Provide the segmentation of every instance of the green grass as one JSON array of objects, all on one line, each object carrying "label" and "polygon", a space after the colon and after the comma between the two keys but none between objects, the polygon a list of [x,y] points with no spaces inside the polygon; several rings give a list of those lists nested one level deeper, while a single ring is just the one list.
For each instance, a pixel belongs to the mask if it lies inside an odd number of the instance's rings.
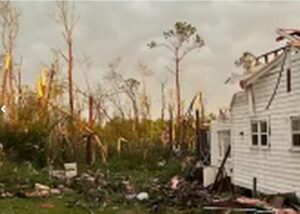
[{"label": "green grass", "polygon": [[45,169],[43,170],[38,170],[33,167],[30,163],[19,163],[11,162],[5,161],[0,168],[0,182],[1,188],[5,189],[7,191],[14,191],[16,190],[32,188],[34,184],[34,183],[38,182],[40,183],[49,184],[50,182],[48,178],[48,175]]},{"label": "green grass", "polygon": [[[63,198],[52,197],[45,199],[26,199],[16,198],[0,199],[0,214],[89,214],[90,212],[86,209],[79,207],[68,207],[67,205],[70,198],[69,197]],[[137,204],[129,204],[125,205],[115,204],[110,205],[105,207],[101,207],[96,209],[91,209],[93,213],[98,214],[146,214],[150,212],[144,206]],[[203,213],[199,210],[177,210],[170,208],[166,209],[166,208],[159,213],[168,214],[200,214]],[[50,204],[54,206],[53,208],[42,208],[46,204]]]},{"label": "green grass", "polygon": [[[134,203],[128,204],[115,204],[111,203],[106,205],[95,208],[85,208],[85,206],[74,206],[73,203],[75,199],[78,199],[78,195],[69,195],[53,197],[45,198],[10,198],[0,199],[0,214],[90,214],[88,213],[107,214],[140,214],[147,213],[147,209],[142,206]],[[84,205],[84,202],[79,204]]]},{"label": "green grass", "polygon": [[[64,199],[52,197],[51,198],[43,199],[29,199],[13,198],[1,199],[0,202],[0,213],[3,214],[23,214],[21,213],[28,214],[48,214],[52,213],[65,214],[84,214],[88,212],[86,211],[81,208],[68,208],[66,205],[66,200]],[[44,204],[49,204],[55,206],[52,208],[42,208]]]}]

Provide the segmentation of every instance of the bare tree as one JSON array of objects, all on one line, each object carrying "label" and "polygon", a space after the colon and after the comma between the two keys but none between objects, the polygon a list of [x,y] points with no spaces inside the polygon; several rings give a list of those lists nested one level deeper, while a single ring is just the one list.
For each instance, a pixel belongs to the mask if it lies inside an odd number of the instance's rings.
[{"label": "bare tree", "polygon": [[123,75],[120,74],[118,70],[119,64],[120,66],[121,58],[119,57],[117,58],[109,64],[109,71],[105,77],[105,80],[109,83],[110,87],[110,92],[105,92],[108,94],[106,95],[109,101],[116,109],[117,114],[123,119],[125,118],[126,114],[124,108],[124,106],[122,104],[122,100],[120,96],[123,92],[120,85],[124,82],[124,78]]},{"label": "bare tree", "polygon": [[139,117],[139,111],[137,97],[138,99],[137,93],[138,95],[138,89],[140,85],[140,82],[137,80],[133,78],[129,78],[125,80],[122,86],[122,88],[130,100],[132,104],[132,107],[134,116],[134,120],[135,128],[134,126],[135,131],[138,131]]},{"label": "bare tree", "polygon": [[[135,132],[137,136],[137,140],[139,140],[140,135],[139,131],[139,109],[138,102],[139,88],[141,84],[139,81],[133,78],[126,78],[118,69],[121,60],[122,59],[118,58],[117,59],[109,65],[110,71],[108,75],[107,74],[106,79],[110,81],[114,91],[114,94],[117,95],[121,94],[121,93],[126,95],[130,102],[132,107],[134,124],[133,129]],[[125,112],[121,109],[120,110],[121,112]],[[118,99],[118,103],[120,99],[121,98]],[[118,104],[117,107],[119,106]]]},{"label": "bare tree", "polygon": [[150,112],[151,100],[149,95],[147,91],[147,86],[146,79],[154,74],[152,70],[146,65],[141,62],[139,62],[138,65],[138,71],[140,74],[142,78],[142,85],[141,104],[141,114],[144,120],[150,118]]},{"label": "bare tree", "polygon": [[[197,32],[196,28],[190,24],[186,22],[176,22],[173,28],[167,31],[163,32],[163,34],[165,41],[161,43],[157,43],[156,41],[152,41],[147,45],[151,48],[159,47],[163,47],[170,51],[174,57],[175,67],[175,71],[171,70],[175,75],[176,102],[176,122],[178,127],[180,127],[181,115],[181,99],[180,76],[180,64],[187,54],[196,49],[200,48],[204,45],[204,41]],[[176,131],[179,132],[180,130]]]},{"label": "bare tree", "polygon": [[74,105],[73,84],[73,77],[74,57],[73,50],[74,44],[73,46],[74,29],[79,19],[79,15],[76,13],[74,4],[71,5],[68,1],[57,1],[56,4],[56,10],[54,15],[53,18],[62,28],[62,34],[65,41],[67,45],[67,54],[64,54],[64,53],[60,51],[60,53],[67,63],[68,67],[68,86],[69,100],[69,104],[71,116],[74,116]]},{"label": "bare tree", "polygon": [[112,119],[109,114],[107,110],[106,101],[108,100],[108,96],[109,96],[105,90],[100,86],[102,85],[98,85],[97,89],[94,96],[95,97],[96,115],[97,113],[98,123],[102,124],[101,123],[105,120],[104,119],[110,120]]},{"label": "bare tree", "polygon": [[2,21],[2,43],[4,50],[8,53],[13,53],[13,49],[15,45],[17,35],[19,31],[19,19],[21,15],[21,12],[9,1],[1,1],[0,6],[0,14]]},{"label": "bare tree", "polygon": [[14,116],[14,92],[15,94],[14,85],[14,73],[13,62],[14,50],[16,42],[16,38],[19,31],[19,19],[21,14],[19,10],[9,1],[0,1],[0,12],[2,36],[2,45],[5,52],[4,73],[2,83],[1,99],[1,103],[6,105],[10,111],[10,116]]}]

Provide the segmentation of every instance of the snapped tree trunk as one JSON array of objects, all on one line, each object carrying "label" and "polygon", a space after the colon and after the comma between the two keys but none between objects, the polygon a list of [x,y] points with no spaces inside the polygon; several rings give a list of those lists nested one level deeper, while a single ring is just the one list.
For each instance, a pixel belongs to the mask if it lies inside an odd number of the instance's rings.
[{"label": "snapped tree trunk", "polygon": [[[87,165],[91,165],[93,161],[93,145],[92,141],[93,137],[91,133],[90,132],[87,139],[86,148],[86,163]],[[89,96],[89,128],[91,128],[92,130],[94,123],[94,115],[93,111],[94,101],[92,96]]]},{"label": "snapped tree trunk", "polygon": [[165,96],[165,82],[162,82],[161,85],[161,119],[163,123],[165,119],[165,113],[166,103],[165,99],[166,101]]},{"label": "snapped tree trunk", "polygon": [[169,141],[170,151],[172,151],[173,147],[173,112],[171,108],[169,108],[169,118],[170,116],[169,121],[169,129],[168,127],[169,135]]},{"label": "snapped tree trunk", "polygon": [[1,99],[1,105],[4,105],[6,101],[7,93],[7,84],[8,70],[6,69],[5,68],[4,72],[2,84],[2,88]]},{"label": "snapped tree trunk", "polygon": [[140,137],[139,122],[139,113],[136,101],[135,99],[132,99],[133,110],[134,116],[134,130],[136,133],[136,139],[139,143]]},{"label": "snapped tree trunk", "polygon": [[175,64],[175,78],[176,96],[176,131],[175,135],[176,137],[176,141],[177,147],[180,143],[180,141],[181,135],[180,137],[181,129],[181,100],[180,83],[179,65],[179,61],[178,57],[176,57]]},{"label": "snapped tree trunk", "polygon": [[69,99],[70,113],[73,118],[74,115],[74,105],[73,88],[73,51],[72,40],[73,39],[69,38],[68,43],[68,75],[69,93]]},{"label": "snapped tree trunk", "polygon": [[200,132],[200,117],[198,108],[195,112],[195,116],[196,118],[195,123],[196,131],[195,136],[196,134],[196,154],[197,158],[199,158],[201,153],[201,147]]},{"label": "snapped tree trunk", "polygon": [[15,99],[14,94],[14,82],[12,54],[13,54],[11,41],[9,44],[9,46],[8,51],[6,57],[7,57],[6,60],[5,64],[8,63],[5,67],[2,85],[1,104],[2,105],[6,105],[6,106],[8,110],[8,114],[11,121],[14,121],[15,117],[15,108],[14,103]]}]

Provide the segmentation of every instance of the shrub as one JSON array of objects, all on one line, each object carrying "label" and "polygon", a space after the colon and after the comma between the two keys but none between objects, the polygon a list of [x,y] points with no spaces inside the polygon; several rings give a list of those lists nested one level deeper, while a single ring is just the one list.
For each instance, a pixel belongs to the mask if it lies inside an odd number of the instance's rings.
[{"label": "shrub", "polygon": [[46,165],[47,159],[46,149],[47,145],[47,138],[48,136],[46,128],[37,124],[32,125],[28,126],[14,125],[10,125],[6,124],[1,128],[0,133],[0,141],[3,145],[4,151],[8,159],[15,161],[22,162],[27,161],[31,162],[37,166],[41,167]]}]

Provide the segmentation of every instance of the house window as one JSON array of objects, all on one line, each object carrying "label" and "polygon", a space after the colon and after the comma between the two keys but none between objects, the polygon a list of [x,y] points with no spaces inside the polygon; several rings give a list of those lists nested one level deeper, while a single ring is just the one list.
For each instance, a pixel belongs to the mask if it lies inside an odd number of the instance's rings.
[{"label": "house window", "polygon": [[[224,157],[230,145],[230,140],[231,142],[230,138],[231,133],[230,135],[230,130],[221,130],[223,131],[218,131],[218,143],[219,157],[222,158]],[[229,156],[230,158],[230,153]]]},{"label": "house window", "polygon": [[268,146],[269,140],[268,124],[266,120],[265,122],[264,120],[262,121],[252,121],[251,124],[252,141],[252,145],[255,146]]},{"label": "house window", "polygon": [[298,118],[293,118],[291,119],[292,133],[292,145],[295,147],[300,147],[300,117],[296,117]]}]

